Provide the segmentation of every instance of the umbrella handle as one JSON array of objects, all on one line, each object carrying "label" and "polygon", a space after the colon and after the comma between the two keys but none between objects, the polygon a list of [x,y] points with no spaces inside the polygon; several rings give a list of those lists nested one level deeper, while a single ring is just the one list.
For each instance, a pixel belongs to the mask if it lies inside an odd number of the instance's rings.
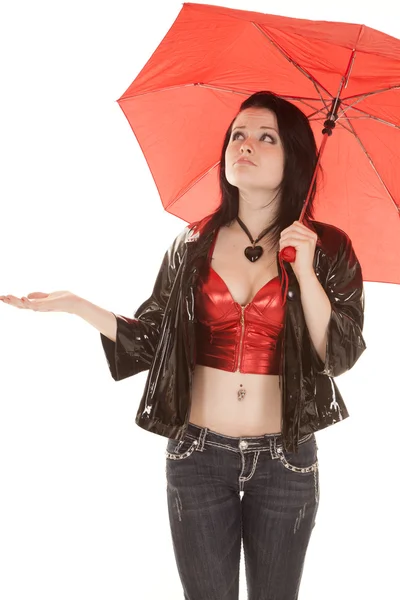
[{"label": "umbrella handle", "polygon": [[279,252],[281,253],[279,253],[283,260],[287,262],[292,263],[295,261],[296,257],[296,250],[293,246],[288,246]]}]

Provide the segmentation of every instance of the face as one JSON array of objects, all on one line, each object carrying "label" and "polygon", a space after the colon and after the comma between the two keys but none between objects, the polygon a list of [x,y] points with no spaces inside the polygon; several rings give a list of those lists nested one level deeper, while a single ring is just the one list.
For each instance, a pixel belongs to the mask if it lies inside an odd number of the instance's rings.
[{"label": "face", "polygon": [[[230,139],[225,154],[225,175],[230,184],[244,190],[259,189],[276,190],[282,181],[284,165],[284,153],[278,130],[276,115],[268,109],[260,108],[251,108],[241,111],[233,123]],[[235,162],[241,158],[245,158],[253,163],[245,162]]]}]

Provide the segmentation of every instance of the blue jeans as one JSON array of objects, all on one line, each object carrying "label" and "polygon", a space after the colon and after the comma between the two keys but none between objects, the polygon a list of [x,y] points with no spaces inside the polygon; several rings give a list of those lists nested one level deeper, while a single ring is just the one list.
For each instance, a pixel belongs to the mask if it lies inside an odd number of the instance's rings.
[{"label": "blue jeans", "polygon": [[310,434],[300,439],[298,453],[284,453],[281,433],[266,434],[261,436],[231,437],[189,423],[185,438],[180,441],[168,439],[166,453],[167,501],[174,552],[185,600],[238,600],[241,545],[243,541],[248,600],[297,600],[305,558],[319,503],[319,476],[315,435]]}]

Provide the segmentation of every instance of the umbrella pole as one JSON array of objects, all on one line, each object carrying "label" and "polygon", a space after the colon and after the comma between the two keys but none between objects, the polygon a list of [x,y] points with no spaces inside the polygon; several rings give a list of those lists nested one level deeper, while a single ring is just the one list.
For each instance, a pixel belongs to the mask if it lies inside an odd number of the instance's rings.
[{"label": "umbrella pole", "polygon": [[[317,170],[328,139],[332,134],[334,128],[338,117],[337,113],[341,103],[341,101],[338,95],[333,101],[327,120],[324,123],[324,128],[322,132],[324,136],[318,153],[317,161],[308,193],[299,218],[299,222],[303,221],[306,209],[311,196],[313,187],[317,174]],[[289,246],[279,252],[279,261],[282,273],[281,292],[283,305],[285,304],[287,295],[289,278],[282,261],[290,262],[291,263],[295,261],[296,255],[295,247]]]},{"label": "umbrella pole", "polygon": [[[342,78],[336,98],[333,99],[330,111],[329,111],[327,120],[324,123],[324,128],[322,132],[324,136],[319,152],[316,167],[306,200],[300,215],[299,221],[302,222],[311,194],[312,188],[314,184],[317,173],[317,169],[327,141],[328,137],[331,136],[337,120],[338,118],[338,112],[341,103],[340,96],[344,87],[346,89],[356,54],[356,52],[353,48],[345,74]],[[292,260],[284,258],[289,262],[293,262],[295,259],[295,252]]]},{"label": "umbrella pole", "polygon": [[302,222],[311,194],[312,190],[317,174],[317,170],[320,163],[321,159],[328,137],[332,135],[333,130],[335,127],[338,116],[337,112],[338,112],[341,102],[338,96],[333,100],[331,109],[328,115],[328,119],[324,123],[324,128],[322,132],[324,135],[318,155],[317,161],[313,176],[307,196],[300,216],[299,221]]}]

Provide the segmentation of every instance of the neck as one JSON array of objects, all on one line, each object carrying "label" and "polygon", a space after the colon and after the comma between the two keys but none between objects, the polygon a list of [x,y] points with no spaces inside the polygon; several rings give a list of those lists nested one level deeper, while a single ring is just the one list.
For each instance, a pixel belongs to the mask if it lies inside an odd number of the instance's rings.
[{"label": "neck", "polygon": [[[253,238],[256,239],[272,222],[275,217],[279,199],[276,192],[267,192],[264,190],[259,194],[244,194],[241,190],[239,193],[239,205],[238,216],[246,226]],[[234,225],[235,229],[243,231],[239,223],[235,220]]]}]

